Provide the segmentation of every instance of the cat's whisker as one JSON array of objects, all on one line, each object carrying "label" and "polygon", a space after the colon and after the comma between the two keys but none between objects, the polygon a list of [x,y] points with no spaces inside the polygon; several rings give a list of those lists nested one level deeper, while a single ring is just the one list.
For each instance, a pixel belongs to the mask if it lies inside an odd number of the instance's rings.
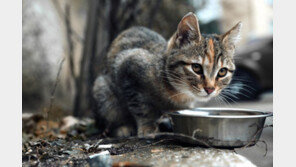
[{"label": "cat's whisker", "polygon": [[232,81],[241,81],[251,83],[253,81],[241,79],[236,78],[232,78]]},{"label": "cat's whisker", "polygon": [[175,80],[179,81],[187,85],[188,85],[184,80],[184,79],[176,75],[168,73],[165,74],[167,75],[163,77],[166,77],[168,79]]},{"label": "cat's whisker", "polygon": [[221,102],[218,97],[214,97],[215,101],[219,103],[219,107],[223,107],[222,106]]},{"label": "cat's whisker", "polygon": [[[179,83],[181,84],[188,85],[186,82],[180,79],[174,78],[170,78],[168,77],[171,81],[172,82],[176,84],[180,84]],[[168,83],[170,83],[169,81]]]},{"label": "cat's whisker", "polygon": [[179,96],[177,95],[186,94],[183,92],[179,93],[173,95],[167,98],[172,99],[174,97]]},{"label": "cat's whisker", "polygon": [[243,88],[248,88],[254,91],[256,90],[252,87],[246,84],[242,83],[237,83],[237,86],[241,86]]},{"label": "cat's whisker", "polygon": [[231,108],[232,106],[224,96],[220,94],[220,96]]},{"label": "cat's whisker", "polygon": [[235,101],[239,99],[235,96],[233,96],[230,94],[224,93],[226,94],[222,94],[226,97],[229,98],[232,102],[236,103],[237,102]]},{"label": "cat's whisker", "polygon": [[232,107],[232,106],[228,99],[225,95],[221,94],[221,97],[227,102],[230,107]]},{"label": "cat's whisker", "polygon": [[255,89],[245,84],[241,83],[234,83],[236,84],[232,84],[225,88],[223,91],[230,91],[230,93],[240,94],[241,93],[242,95],[242,91],[247,92],[245,93],[251,94],[253,95],[255,91]]},{"label": "cat's whisker", "polygon": [[200,92],[199,88],[193,85],[192,86],[195,91],[196,91]]},{"label": "cat's whisker", "polygon": [[[172,76],[171,79],[174,80],[174,79],[183,83],[187,85],[189,84],[186,82],[185,82],[184,78],[182,78],[173,74],[167,73],[165,73],[169,75],[171,76],[166,76],[167,78],[171,78],[169,77]],[[195,87],[195,90],[199,91],[199,90],[196,86],[192,85],[191,85],[194,89]],[[193,78],[191,77],[185,76],[185,78]]]},{"label": "cat's whisker", "polygon": [[238,103],[236,101],[232,99],[229,95],[225,94],[222,94],[224,97],[230,100],[234,103]]},{"label": "cat's whisker", "polygon": [[[220,95],[218,96],[217,96],[220,100],[222,104],[223,102],[225,106],[227,106],[226,102],[222,99]],[[221,106],[222,108],[222,105]]]},{"label": "cat's whisker", "polygon": [[182,86],[187,86],[189,85],[185,82],[180,82],[182,81],[177,82],[172,80],[172,84]]},{"label": "cat's whisker", "polygon": [[232,89],[234,88],[225,89],[232,92],[230,93],[236,93],[237,94],[245,92],[245,93],[249,94],[254,95],[255,90],[249,89],[243,86],[239,86],[239,90],[234,90],[237,88]]},{"label": "cat's whisker", "polygon": [[226,92],[232,95],[235,95],[239,93],[239,91],[234,89],[223,89],[221,92],[221,93],[225,93]]},{"label": "cat's whisker", "polygon": [[[236,92],[236,94],[244,96],[248,98],[249,98],[251,97],[241,92]],[[231,93],[231,92],[230,91],[230,93]]]},{"label": "cat's whisker", "polygon": [[239,98],[233,93],[226,90],[222,92],[221,93],[221,94],[233,97],[237,99]]}]

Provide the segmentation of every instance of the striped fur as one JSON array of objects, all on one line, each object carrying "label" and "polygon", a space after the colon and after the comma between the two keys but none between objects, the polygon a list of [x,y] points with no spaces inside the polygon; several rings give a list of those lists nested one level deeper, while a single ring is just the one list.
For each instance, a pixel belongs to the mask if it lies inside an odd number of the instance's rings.
[{"label": "striped fur", "polygon": [[[97,103],[95,113],[97,123],[103,128],[107,129],[110,135],[117,136],[143,135],[153,132],[157,130],[157,119],[165,112],[181,109],[195,107],[196,101],[206,101],[218,95],[231,81],[232,73],[235,69],[233,57],[235,42],[233,39],[239,35],[241,24],[237,25],[224,35],[204,35],[200,34],[197,17],[192,13],[188,13],[180,22],[176,31],[168,42],[161,36],[155,32],[143,27],[133,27],[121,33],[113,42],[111,46],[107,57],[108,63],[107,73],[98,77],[94,85],[94,96]],[[203,75],[200,75],[193,71],[192,65],[195,63],[201,64],[203,71]],[[217,77],[218,73],[221,68],[228,68],[227,76],[222,77]],[[205,90],[208,86],[215,89],[211,94],[207,94]]]}]

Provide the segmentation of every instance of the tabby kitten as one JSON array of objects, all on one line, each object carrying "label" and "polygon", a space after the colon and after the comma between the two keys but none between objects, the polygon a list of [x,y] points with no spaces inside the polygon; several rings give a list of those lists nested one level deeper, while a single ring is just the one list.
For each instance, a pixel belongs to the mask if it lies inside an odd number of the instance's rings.
[{"label": "tabby kitten", "polygon": [[157,121],[164,112],[196,107],[195,104],[199,101],[206,101],[216,96],[230,83],[235,67],[233,59],[235,47],[238,40],[242,25],[240,22],[223,35],[201,35],[198,22],[196,15],[190,12],[182,18],[177,28],[177,30],[167,42],[161,35],[153,31],[143,27],[133,27],[121,33],[113,42],[107,56],[107,64],[108,68],[106,73],[99,75],[95,82],[93,90],[96,106],[95,115],[97,123],[108,131],[109,135],[116,136],[143,135],[157,131]]}]

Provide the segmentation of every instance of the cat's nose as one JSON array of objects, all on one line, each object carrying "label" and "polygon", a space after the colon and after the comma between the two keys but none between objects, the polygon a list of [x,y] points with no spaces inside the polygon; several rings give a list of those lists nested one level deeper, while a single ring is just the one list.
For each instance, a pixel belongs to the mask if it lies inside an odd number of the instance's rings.
[{"label": "cat's nose", "polygon": [[207,94],[211,94],[215,89],[214,87],[206,87],[204,88],[207,93]]}]

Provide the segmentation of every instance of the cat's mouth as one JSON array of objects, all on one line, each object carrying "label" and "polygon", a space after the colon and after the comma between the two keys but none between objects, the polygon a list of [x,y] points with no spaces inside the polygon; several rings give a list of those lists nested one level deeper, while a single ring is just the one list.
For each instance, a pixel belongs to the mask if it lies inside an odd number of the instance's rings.
[{"label": "cat's mouth", "polygon": [[202,102],[206,102],[210,100],[212,97],[211,95],[201,96],[197,95],[199,96],[196,96],[196,101]]},{"label": "cat's mouth", "polygon": [[212,98],[218,95],[219,94],[216,90],[210,94],[205,93],[207,92],[202,92],[196,95],[196,100],[202,102],[206,102],[210,100]]}]

